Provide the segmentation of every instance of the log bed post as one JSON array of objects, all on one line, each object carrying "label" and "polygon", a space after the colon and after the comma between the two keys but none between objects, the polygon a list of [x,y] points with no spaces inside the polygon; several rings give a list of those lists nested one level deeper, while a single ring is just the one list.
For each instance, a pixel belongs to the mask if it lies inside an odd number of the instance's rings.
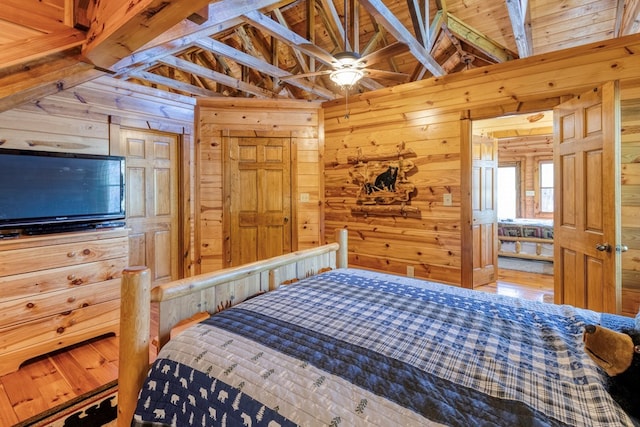
[{"label": "log bed post", "polygon": [[336,255],[336,268],[348,268],[348,233],[347,229],[342,229],[336,229],[335,236],[336,242],[340,245]]},{"label": "log bed post", "polygon": [[118,427],[130,426],[134,412],[138,395],[145,378],[149,365],[149,359],[151,282],[149,268],[142,266],[134,266],[123,269],[121,289],[121,319],[120,326],[119,351],[117,423]]}]

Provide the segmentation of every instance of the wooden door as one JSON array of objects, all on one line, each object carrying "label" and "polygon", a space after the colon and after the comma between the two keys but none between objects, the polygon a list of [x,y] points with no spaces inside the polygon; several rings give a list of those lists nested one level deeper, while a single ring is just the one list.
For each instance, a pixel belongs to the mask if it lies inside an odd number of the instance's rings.
[{"label": "wooden door", "polygon": [[121,146],[126,157],[126,204],[127,224],[130,229],[129,260],[130,265],[145,265],[150,268],[153,285],[178,279],[180,275],[179,264],[180,260],[178,235],[179,227],[178,192],[178,136],[135,130],[121,129]]},{"label": "wooden door", "polygon": [[554,214],[555,302],[569,304],[605,312],[616,313],[620,311],[621,289],[619,275],[619,255],[615,248],[619,238],[619,222],[616,201],[619,197],[619,172],[617,151],[619,147],[619,107],[617,84],[609,83],[572,99],[554,109],[554,136],[555,210]]},{"label": "wooden door", "polygon": [[476,135],[472,135],[471,155],[472,167],[471,192],[473,255],[473,287],[495,282],[497,273],[497,201],[496,203],[498,162],[497,155],[497,139]]},{"label": "wooden door", "polygon": [[228,238],[226,242],[227,266],[235,266],[291,252],[291,173],[290,138],[282,137],[231,137],[228,142],[230,156],[225,173],[229,181],[229,188],[230,209]]}]

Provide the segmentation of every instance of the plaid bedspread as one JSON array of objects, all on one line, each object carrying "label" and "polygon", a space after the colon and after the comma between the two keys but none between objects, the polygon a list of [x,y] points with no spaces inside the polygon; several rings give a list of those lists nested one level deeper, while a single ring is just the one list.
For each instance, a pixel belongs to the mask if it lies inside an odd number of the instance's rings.
[{"label": "plaid bedspread", "polygon": [[133,425],[320,426],[413,426],[436,425],[467,426],[522,426],[621,426],[634,424],[605,391],[603,374],[583,352],[582,335],[585,323],[630,325],[634,320],[568,307],[521,300],[417,280],[359,270],[342,269],[316,276],[239,304],[178,335],[160,352],[142,389]]}]

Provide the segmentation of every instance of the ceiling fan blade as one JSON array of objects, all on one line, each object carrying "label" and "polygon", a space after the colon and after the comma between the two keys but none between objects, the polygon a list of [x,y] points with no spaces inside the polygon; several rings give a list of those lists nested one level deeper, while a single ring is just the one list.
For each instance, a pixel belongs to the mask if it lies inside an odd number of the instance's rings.
[{"label": "ceiling fan blade", "polygon": [[410,76],[407,74],[388,71],[372,69],[363,69],[363,70],[367,76],[376,79],[382,79],[395,81],[402,82],[406,82],[409,80]]},{"label": "ceiling fan blade", "polygon": [[335,64],[337,61],[332,55],[320,47],[316,45],[309,43],[303,43],[296,46],[296,47],[303,52],[311,56],[314,56],[324,62],[328,64]]},{"label": "ceiling fan blade", "polygon": [[369,54],[366,55],[358,60],[358,62],[367,65],[367,66],[381,62],[392,57],[409,51],[409,47],[405,43],[399,42],[395,42]]},{"label": "ceiling fan blade", "polygon": [[332,72],[334,70],[324,70],[322,71],[313,72],[307,73],[295,74],[288,76],[280,77],[279,79],[284,81],[294,79],[300,78],[304,78],[316,76],[328,74]]}]

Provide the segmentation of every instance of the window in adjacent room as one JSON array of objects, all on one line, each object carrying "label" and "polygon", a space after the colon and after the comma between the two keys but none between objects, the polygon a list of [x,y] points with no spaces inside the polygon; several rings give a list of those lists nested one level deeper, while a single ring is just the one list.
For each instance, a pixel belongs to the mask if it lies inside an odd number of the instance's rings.
[{"label": "window in adjacent room", "polygon": [[553,162],[549,161],[542,161],[539,163],[540,191],[540,213],[553,213],[554,209],[554,171]]},{"label": "window in adjacent room", "polygon": [[518,195],[518,170],[517,166],[509,165],[511,166],[498,166],[498,179],[497,190],[499,197],[497,197],[497,215],[498,219],[512,219],[517,217]]}]

